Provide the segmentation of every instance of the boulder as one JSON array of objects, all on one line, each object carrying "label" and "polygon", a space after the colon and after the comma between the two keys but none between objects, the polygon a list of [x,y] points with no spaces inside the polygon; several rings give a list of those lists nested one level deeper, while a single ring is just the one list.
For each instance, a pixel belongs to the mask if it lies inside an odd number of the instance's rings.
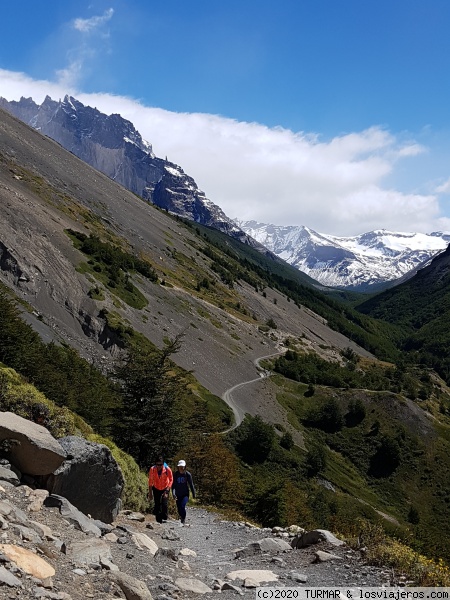
[{"label": "boulder", "polygon": [[336,555],[328,552],[322,551],[318,550],[320,551],[315,552],[315,557],[313,561],[315,563],[319,563],[328,562],[334,560],[342,560],[342,557]]},{"label": "boulder", "polygon": [[266,553],[266,552],[271,553],[285,552],[291,550],[292,548],[290,544],[284,540],[271,538],[262,538],[264,539],[249,543],[245,548],[239,548],[234,550],[235,558],[243,558],[257,554]]},{"label": "boulder", "polygon": [[124,485],[124,478],[121,470],[108,447],[102,444],[91,442],[77,436],[69,436],[58,440],[67,455],[67,459],[63,463],[47,480],[46,487],[51,494],[56,494],[66,498],[83,513],[106,523],[110,523],[115,519],[121,508],[121,496]]},{"label": "boulder", "polygon": [[8,457],[12,464],[23,473],[35,476],[48,475],[57,469],[65,459],[66,454],[60,443],[52,436],[46,428],[10,412],[0,412],[0,441],[11,440]]},{"label": "boulder", "polygon": [[70,543],[66,548],[66,553],[70,558],[72,562],[78,566],[97,564],[101,564],[102,560],[112,561],[111,549],[109,543],[101,539],[95,539],[91,538],[87,540]]},{"label": "boulder", "polygon": [[245,582],[247,580],[251,580],[252,586],[254,582],[258,585],[269,582],[277,581],[279,576],[270,570],[259,570],[245,569],[243,570],[238,570],[230,572],[225,577],[230,580],[241,580]]},{"label": "boulder", "polygon": [[13,562],[26,573],[40,579],[44,580],[55,575],[55,569],[43,559],[31,551],[13,544],[0,544],[0,552]]},{"label": "boulder", "polygon": [[175,584],[182,592],[189,592],[195,594],[203,594],[212,592],[212,589],[200,580],[193,578],[178,578],[175,580]]},{"label": "boulder", "polygon": [[292,548],[299,549],[322,542],[326,542],[330,544],[335,546],[339,546],[344,545],[344,542],[336,537],[328,530],[317,529],[295,536],[292,540],[291,544]]}]

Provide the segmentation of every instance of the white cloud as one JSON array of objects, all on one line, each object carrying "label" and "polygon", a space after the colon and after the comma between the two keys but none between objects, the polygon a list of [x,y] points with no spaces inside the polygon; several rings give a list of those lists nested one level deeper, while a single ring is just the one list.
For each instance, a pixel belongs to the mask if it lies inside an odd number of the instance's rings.
[{"label": "white cloud", "polygon": [[77,30],[83,33],[89,33],[95,29],[99,28],[111,19],[114,13],[114,9],[110,8],[105,11],[103,15],[99,16],[94,16],[90,18],[86,19],[78,18],[73,21],[73,27]]},{"label": "white cloud", "polygon": [[156,154],[178,164],[192,177],[211,200],[220,206],[228,216],[280,224],[304,224],[320,232],[338,235],[349,235],[382,228],[393,230],[429,232],[437,230],[450,230],[450,221],[441,214],[437,195],[413,193],[383,187],[383,182],[388,175],[392,177],[399,162],[407,161],[409,156],[418,156],[425,149],[413,141],[405,142],[383,128],[375,127],[322,141],[317,134],[296,133],[282,128],[270,128],[257,123],[240,122],[210,114],[170,112],[159,108],[147,107],[133,99],[105,94],[85,94],[75,91],[71,76],[62,86],[42,81],[34,81],[22,74],[0,70],[0,94],[9,99],[19,99],[21,95],[30,96],[40,103],[47,94],[57,99],[68,93],[108,114],[118,113],[133,122],[144,138],[151,143]]},{"label": "white cloud", "polygon": [[437,187],[436,188],[436,193],[443,194],[450,194],[450,177],[449,179]]}]

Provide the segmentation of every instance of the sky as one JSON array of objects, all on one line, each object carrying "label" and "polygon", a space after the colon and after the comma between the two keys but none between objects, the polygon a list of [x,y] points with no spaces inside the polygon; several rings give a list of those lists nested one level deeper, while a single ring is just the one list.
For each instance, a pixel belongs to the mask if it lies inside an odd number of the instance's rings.
[{"label": "sky", "polygon": [[280,225],[304,225],[322,233],[341,236],[356,235],[376,229],[411,232],[450,231],[450,1],[444,0],[337,0],[147,0],[26,0],[2,3],[2,30],[0,38],[0,95],[9,100],[31,97],[40,104],[47,94],[56,100],[68,94],[108,114],[118,113],[132,122],[156,154],[177,164],[196,181],[200,189],[230,217]]}]

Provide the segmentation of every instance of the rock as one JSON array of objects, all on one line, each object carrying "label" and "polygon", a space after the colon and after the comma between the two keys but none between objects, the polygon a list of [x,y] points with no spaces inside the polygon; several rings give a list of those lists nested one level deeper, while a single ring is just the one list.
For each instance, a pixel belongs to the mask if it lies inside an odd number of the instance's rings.
[{"label": "rock", "polygon": [[108,575],[112,581],[116,583],[121,589],[127,600],[153,600],[152,596],[147,586],[144,582],[124,573],[120,572],[110,571]]},{"label": "rock", "polygon": [[227,579],[233,580],[238,579],[245,581],[248,578],[254,580],[258,585],[264,582],[270,582],[278,580],[278,575],[269,570],[238,570],[230,572],[226,575]]},{"label": "rock", "polygon": [[42,540],[38,533],[35,530],[25,526],[17,524],[12,524],[12,530],[24,540],[29,541],[36,544],[42,543]]},{"label": "rock", "polygon": [[295,581],[301,583],[306,583],[308,579],[307,575],[303,574],[300,573],[296,571],[292,571],[289,575],[290,578]]},{"label": "rock", "polygon": [[132,540],[139,549],[146,549],[153,557],[157,553],[158,547],[156,543],[150,537],[143,533],[136,532],[131,535]]},{"label": "rock", "polygon": [[318,529],[312,531],[301,534],[294,537],[291,542],[291,547],[297,549],[302,548],[322,542],[326,542],[335,546],[339,546],[344,545],[344,542],[340,540],[327,530]]},{"label": "rock", "polygon": [[254,542],[252,542],[245,547],[234,550],[235,558],[242,558],[265,552],[273,553],[280,552],[290,551],[292,548],[290,544],[284,540],[271,538],[264,538]]},{"label": "rock", "polygon": [[8,570],[4,567],[0,565],[0,586],[5,585],[9,586],[10,587],[21,587],[21,581],[16,577]]},{"label": "rock", "polygon": [[229,582],[225,582],[220,586],[217,588],[223,591],[228,590],[234,591],[239,594],[242,595],[243,595],[243,593],[241,589],[234,585]]},{"label": "rock", "polygon": [[297,525],[290,525],[290,526],[286,528],[288,532],[292,534],[297,535],[305,533],[305,529]]},{"label": "rock", "polygon": [[86,533],[92,533],[97,537],[101,537],[101,530],[85,515],[70,503],[67,499],[52,493],[45,499],[44,504],[45,506],[54,507],[58,507],[62,516],[69,521],[74,524],[77,528]]},{"label": "rock", "polygon": [[342,557],[338,556],[334,554],[319,550],[319,551],[315,552],[315,558],[313,562],[317,563],[328,562],[334,560],[342,560]]},{"label": "rock", "polygon": [[10,412],[1,412],[0,425],[0,440],[12,440],[9,452],[9,458],[12,464],[22,472],[31,475],[49,475],[58,468],[66,457],[65,451],[45,427],[39,425]]},{"label": "rock", "polygon": [[72,562],[78,566],[82,566],[94,564],[101,564],[102,560],[112,561],[112,556],[110,547],[108,543],[101,539],[90,538],[85,541],[73,542],[66,547],[66,554],[71,558]]},{"label": "rock", "polygon": [[[124,480],[122,472],[107,446],[88,441],[76,436],[69,436],[58,440],[67,455],[67,459],[63,463],[47,480],[46,487],[50,493],[63,496],[86,515],[90,515],[95,519],[110,523],[115,519],[121,508],[121,496],[124,485]],[[82,480],[84,485],[79,485]]]},{"label": "rock", "polygon": [[191,578],[177,578],[175,581],[175,585],[182,591],[189,592],[197,594],[203,594],[212,592],[212,589],[200,580]]},{"label": "rock", "polygon": [[183,559],[178,559],[177,564],[177,568],[178,568],[185,571],[189,571],[191,570],[189,565],[187,561]]},{"label": "rock", "polygon": [[47,525],[34,521],[30,521],[29,524],[39,535],[40,537],[45,538],[48,540],[53,540],[54,538],[52,531]]},{"label": "rock", "polygon": [[182,556],[189,556],[196,557],[197,555],[197,553],[195,551],[188,548],[184,548],[180,550],[179,553]]},{"label": "rock", "polygon": [[20,482],[19,478],[16,473],[15,473],[9,468],[5,468],[4,466],[0,465],[0,479],[2,482],[6,482],[16,486],[20,484]]},{"label": "rock", "polygon": [[61,592],[55,593],[38,587],[33,590],[34,598],[38,599],[42,598],[52,600],[72,600],[72,596],[71,596],[65,592]]},{"label": "rock", "polygon": [[17,566],[28,574],[33,576],[39,579],[44,580],[55,575],[55,569],[47,562],[29,550],[15,545],[7,544],[0,544],[0,553],[4,554],[7,558],[16,564]]},{"label": "rock", "polygon": [[127,515],[127,519],[134,521],[143,522],[145,522],[145,515],[139,512],[131,512],[131,513]]},{"label": "rock", "polygon": [[157,558],[166,557],[171,559],[174,561],[178,561],[178,552],[176,549],[172,548],[167,548],[163,547],[165,548],[158,548],[157,553],[156,551],[155,558]]},{"label": "rock", "polygon": [[43,505],[45,499],[50,493],[46,490],[40,489],[36,489],[31,492],[29,497],[30,503],[27,509],[31,512],[39,512]]},{"label": "rock", "polygon": [[26,514],[20,509],[12,505],[7,501],[0,501],[0,515],[4,516],[8,521],[14,523],[24,525],[28,525],[28,519]]},{"label": "rock", "polygon": [[106,558],[101,557],[100,559],[100,563],[101,567],[105,569],[110,571],[114,571],[118,572],[119,571],[119,567],[113,563],[113,562]]}]

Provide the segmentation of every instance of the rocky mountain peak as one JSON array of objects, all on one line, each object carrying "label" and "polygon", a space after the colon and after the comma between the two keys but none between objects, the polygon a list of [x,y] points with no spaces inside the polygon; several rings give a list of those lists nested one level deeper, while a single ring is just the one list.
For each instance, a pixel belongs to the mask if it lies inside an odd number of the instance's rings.
[{"label": "rocky mountain peak", "polygon": [[231,219],[199,189],[194,179],[185,173],[180,166],[157,157],[153,152],[151,144],[145,141],[132,123],[118,114],[105,115],[95,108],[85,105],[72,96],[66,95],[63,100],[54,101],[48,95],[40,106],[30,98],[9,102],[0,97],[0,106],[54,140],[87,163],[138,195],[160,207],[182,217],[217,229],[265,252],[268,252],[252,239]]}]

